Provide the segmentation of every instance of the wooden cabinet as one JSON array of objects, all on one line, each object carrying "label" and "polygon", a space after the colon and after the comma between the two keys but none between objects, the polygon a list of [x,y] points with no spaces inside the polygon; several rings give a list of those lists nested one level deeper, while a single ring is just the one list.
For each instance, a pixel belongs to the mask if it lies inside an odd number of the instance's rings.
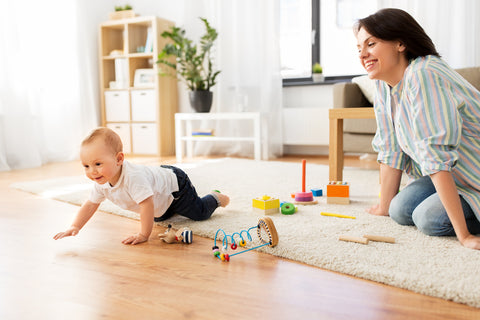
[{"label": "wooden cabinet", "polygon": [[108,21],[101,24],[99,33],[100,63],[101,109],[102,125],[111,128],[119,134],[124,144],[124,150],[125,154],[167,156],[175,153],[174,127],[174,115],[177,111],[177,82],[175,78],[160,75],[156,62],[158,54],[163,48],[167,40],[161,37],[161,33],[173,26],[172,22],[156,17],[136,17],[125,19]]}]

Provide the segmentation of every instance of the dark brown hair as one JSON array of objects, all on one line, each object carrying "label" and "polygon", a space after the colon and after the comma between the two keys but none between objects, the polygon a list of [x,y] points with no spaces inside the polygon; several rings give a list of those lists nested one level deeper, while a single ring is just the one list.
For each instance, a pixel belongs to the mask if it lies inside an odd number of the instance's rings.
[{"label": "dark brown hair", "polygon": [[363,27],[368,33],[377,38],[388,41],[399,41],[405,46],[406,50],[407,60],[414,59],[420,56],[433,55],[440,57],[432,41],[425,31],[411,15],[400,9],[390,8],[382,9],[371,15],[358,21],[354,28],[355,35]]}]

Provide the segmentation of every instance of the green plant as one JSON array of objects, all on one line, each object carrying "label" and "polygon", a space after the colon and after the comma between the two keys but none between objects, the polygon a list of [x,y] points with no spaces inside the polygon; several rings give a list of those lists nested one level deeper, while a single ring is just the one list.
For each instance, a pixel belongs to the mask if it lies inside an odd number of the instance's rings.
[{"label": "green plant", "polygon": [[127,3],[124,7],[120,6],[115,6],[115,11],[121,11],[128,10],[132,10],[132,6],[128,4]]},{"label": "green plant", "polygon": [[312,72],[315,73],[319,73],[319,74],[323,73],[323,70],[320,64],[319,63],[315,63],[312,67]]},{"label": "green plant", "polygon": [[[216,84],[216,78],[221,71],[213,71],[213,65],[210,53],[214,42],[218,36],[217,31],[211,27],[206,18],[200,18],[203,22],[207,32],[201,37],[199,46],[185,36],[185,30],[179,27],[172,26],[170,31],[163,31],[162,37],[170,39],[173,43],[168,43],[159,54],[157,63],[166,66],[167,71],[162,68],[161,73],[164,75],[168,75],[176,77],[180,80],[184,81],[188,88],[193,91],[207,91]],[[171,57],[176,57],[173,63]]]}]

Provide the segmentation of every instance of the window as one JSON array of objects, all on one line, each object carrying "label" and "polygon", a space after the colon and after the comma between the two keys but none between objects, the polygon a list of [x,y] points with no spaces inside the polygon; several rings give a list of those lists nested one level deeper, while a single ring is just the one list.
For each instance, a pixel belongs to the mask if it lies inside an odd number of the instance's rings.
[{"label": "window", "polygon": [[314,62],[320,62],[323,68],[323,72],[326,77],[332,78],[356,75],[365,73],[358,60],[358,54],[352,28],[355,21],[375,12],[378,8],[377,0],[281,0],[280,33],[281,71],[284,82],[300,81],[307,81],[311,79],[311,68]]},{"label": "window", "polygon": [[319,0],[281,0],[280,5],[280,40],[281,62],[281,73],[283,79],[288,79],[311,78],[311,69],[313,62],[317,62],[319,58],[319,35],[318,31],[319,13]]}]

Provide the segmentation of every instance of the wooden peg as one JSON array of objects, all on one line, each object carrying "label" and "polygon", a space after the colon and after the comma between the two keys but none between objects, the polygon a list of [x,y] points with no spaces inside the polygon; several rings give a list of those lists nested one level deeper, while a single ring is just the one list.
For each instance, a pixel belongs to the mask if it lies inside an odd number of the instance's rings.
[{"label": "wooden peg", "polygon": [[368,244],[369,241],[370,240],[364,237],[359,237],[349,236],[341,235],[339,238],[339,240],[343,241],[354,242],[362,244]]},{"label": "wooden peg", "polygon": [[386,236],[370,235],[364,235],[363,237],[369,240],[373,241],[382,242],[391,243],[395,243],[395,238]]}]

